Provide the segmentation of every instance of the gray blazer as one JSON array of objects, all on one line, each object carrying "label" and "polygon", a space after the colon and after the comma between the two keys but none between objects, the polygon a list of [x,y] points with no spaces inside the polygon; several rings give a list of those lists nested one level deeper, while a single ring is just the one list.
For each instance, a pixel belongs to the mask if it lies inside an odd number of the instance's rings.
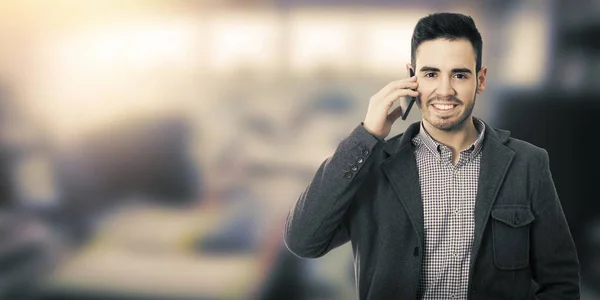
[{"label": "gray blazer", "polygon": [[[417,167],[411,140],[419,131],[419,122],[410,125],[406,132],[384,142],[376,138],[359,125],[339,145],[335,153],[320,166],[312,181],[301,195],[288,215],[284,234],[285,242],[289,250],[298,256],[306,258],[316,258],[324,255],[332,249],[350,241],[353,249],[357,289],[359,299],[416,299],[422,265],[424,238],[424,218]],[[578,257],[549,169],[549,158],[546,151],[523,141],[509,137],[509,132],[495,129],[486,124],[486,135],[484,141],[475,210],[475,231],[470,264],[469,299],[579,299],[580,278]]]}]

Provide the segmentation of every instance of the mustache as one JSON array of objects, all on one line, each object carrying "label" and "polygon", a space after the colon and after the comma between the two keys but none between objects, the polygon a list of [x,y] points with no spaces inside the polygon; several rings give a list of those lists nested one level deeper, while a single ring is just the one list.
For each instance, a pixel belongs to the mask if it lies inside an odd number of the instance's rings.
[{"label": "mustache", "polygon": [[437,103],[454,104],[463,104],[463,101],[460,99],[454,96],[446,97],[433,96],[427,100],[427,104]]}]

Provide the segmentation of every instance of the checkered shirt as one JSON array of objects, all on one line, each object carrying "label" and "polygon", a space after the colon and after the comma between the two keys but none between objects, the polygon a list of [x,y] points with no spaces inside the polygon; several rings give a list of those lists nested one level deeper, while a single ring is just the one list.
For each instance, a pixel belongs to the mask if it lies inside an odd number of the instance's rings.
[{"label": "checkered shirt", "polygon": [[468,149],[461,151],[458,163],[454,165],[452,161],[452,150],[436,141],[425,131],[422,122],[419,134],[412,139],[418,167],[424,214],[425,241],[423,262],[418,291],[418,299],[467,299],[468,295],[469,265],[471,248],[474,232],[474,212],[481,158],[481,151],[485,129],[485,123],[473,117],[475,126],[479,133],[478,139]]}]

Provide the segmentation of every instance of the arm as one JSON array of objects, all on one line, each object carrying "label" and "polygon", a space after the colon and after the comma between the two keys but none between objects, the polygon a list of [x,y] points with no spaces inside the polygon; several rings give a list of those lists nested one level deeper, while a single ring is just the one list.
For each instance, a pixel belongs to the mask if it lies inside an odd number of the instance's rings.
[{"label": "arm", "polygon": [[285,226],[284,236],[285,242],[289,250],[298,256],[308,258],[315,258],[324,255],[332,249],[346,243],[349,239],[347,228],[343,225],[346,213],[351,204],[355,194],[367,176],[368,170],[374,159],[373,154],[381,140],[369,133],[363,126],[358,125],[348,137],[342,140],[332,157],[328,158],[320,167],[313,179],[306,189],[301,195],[288,215]]},{"label": "arm", "polygon": [[370,98],[369,105],[365,120],[361,126],[357,126],[350,135],[341,142],[333,155],[323,163],[307,188],[301,195],[290,212],[285,224],[284,239],[289,250],[300,257],[315,258],[324,255],[330,250],[347,242],[349,237],[344,221],[347,211],[350,206],[355,195],[367,176],[369,168],[374,162],[379,151],[377,146],[384,144],[384,140],[390,132],[392,125],[402,114],[402,106],[392,109],[393,103],[405,96],[418,97],[419,93],[413,90],[418,87],[415,76],[407,79],[391,82]]},{"label": "arm", "polygon": [[574,243],[557,194],[549,168],[549,160],[548,155],[545,150],[542,157],[542,174],[538,189],[533,198],[533,208],[536,219],[531,230],[532,238],[531,242],[533,279],[538,283],[539,287],[536,295],[538,299],[579,299],[580,277],[579,263]]}]

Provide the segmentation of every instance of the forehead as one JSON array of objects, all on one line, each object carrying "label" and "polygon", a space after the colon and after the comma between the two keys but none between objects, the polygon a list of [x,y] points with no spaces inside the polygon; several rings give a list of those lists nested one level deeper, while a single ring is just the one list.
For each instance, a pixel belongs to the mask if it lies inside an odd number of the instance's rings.
[{"label": "forehead", "polygon": [[475,69],[475,51],[470,41],[463,39],[454,40],[442,39],[436,39],[421,43],[416,50],[415,58],[416,68],[418,69],[424,66],[432,67],[436,67],[441,70],[455,68],[468,68]]}]

